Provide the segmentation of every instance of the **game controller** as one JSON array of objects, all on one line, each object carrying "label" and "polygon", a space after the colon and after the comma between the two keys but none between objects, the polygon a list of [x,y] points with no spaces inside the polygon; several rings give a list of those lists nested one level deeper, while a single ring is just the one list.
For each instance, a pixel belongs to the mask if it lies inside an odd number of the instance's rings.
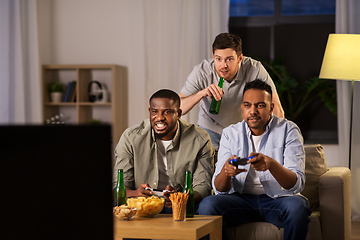
[{"label": "game controller", "polygon": [[[248,160],[253,158],[256,156],[249,156],[251,157],[241,158],[239,157],[235,159],[231,159],[230,158],[229,163],[234,166],[242,165],[246,165]],[[255,163],[254,161],[253,163]]]}]

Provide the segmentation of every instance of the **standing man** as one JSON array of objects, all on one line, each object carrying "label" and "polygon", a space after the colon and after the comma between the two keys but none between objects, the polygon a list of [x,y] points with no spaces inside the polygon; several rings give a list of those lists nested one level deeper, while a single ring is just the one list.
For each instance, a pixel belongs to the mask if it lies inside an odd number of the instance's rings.
[{"label": "standing man", "polygon": [[[283,118],[279,118],[273,115],[272,90],[270,86],[261,80],[256,80],[245,84],[243,101],[241,105],[241,109],[244,117],[243,121],[225,128],[222,134],[216,167],[212,183],[216,195],[205,198],[199,206],[199,214],[206,215],[223,215],[223,239],[227,239],[226,227],[241,225],[250,222],[262,221],[271,223],[280,228],[284,228],[284,240],[306,239],[310,212],[307,199],[300,194],[305,185],[305,157],[302,134],[296,124]],[[230,164],[230,159],[242,158],[252,156],[245,166],[239,168]]]},{"label": "standing man", "polygon": [[[210,138],[207,132],[193,124],[190,124],[180,119],[182,112],[180,108],[180,99],[177,93],[171,90],[164,89],[158,91],[152,95],[149,101],[150,106],[149,111],[150,119],[146,119],[141,124],[129,128],[124,131],[115,150],[115,156],[116,160],[114,168],[113,184],[116,185],[116,176],[117,169],[123,169],[124,183],[127,191],[126,196],[137,196],[152,195],[154,192],[146,188],[159,190],[182,191],[185,184],[186,171],[190,169],[192,176],[192,182],[194,191],[195,205],[211,193],[211,179],[213,171],[212,163],[213,165],[214,152]],[[171,208],[171,202],[167,197],[166,202],[166,207]]]},{"label": "standing man", "polygon": [[[184,115],[192,109],[196,104],[200,102],[200,108],[198,120],[198,125],[209,133],[213,144],[214,148],[218,149],[222,131],[225,127],[243,120],[243,117],[240,108],[240,104],[242,101],[244,85],[248,82],[255,79],[260,79],[270,85],[273,92],[274,114],[283,119],[284,114],[274,83],[261,63],[248,57],[244,57],[242,53],[242,45],[240,37],[227,33],[221,33],[215,39],[212,46],[213,56],[212,60],[205,60],[194,68],[184,85],[179,95],[181,99],[181,108]],[[209,110],[212,96],[218,101],[222,98],[219,114],[215,115],[210,113]],[[225,79],[222,91],[218,86],[220,76]]]}]

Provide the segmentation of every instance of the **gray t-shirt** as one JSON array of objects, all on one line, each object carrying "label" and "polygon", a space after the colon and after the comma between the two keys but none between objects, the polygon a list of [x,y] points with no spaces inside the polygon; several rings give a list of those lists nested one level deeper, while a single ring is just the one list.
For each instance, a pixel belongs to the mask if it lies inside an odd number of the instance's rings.
[{"label": "gray t-shirt", "polygon": [[[199,104],[200,109],[197,124],[220,134],[221,134],[223,129],[228,126],[239,122],[243,120],[241,108],[244,87],[247,82],[257,79],[261,79],[267,83],[272,87],[272,91],[277,92],[274,84],[268,73],[260,62],[244,56],[239,65],[239,67],[236,77],[230,82],[224,80],[223,89],[225,93],[223,96],[219,114],[215,115],[209,112],[209,108],[211,103],[211,97],[206,97],[201,100]],[[216,72],[213,59],[205,60],[201,63],[195,66],[181,90],[181,93],[190,96],[212,84],[218,84],[220,78]]]}]

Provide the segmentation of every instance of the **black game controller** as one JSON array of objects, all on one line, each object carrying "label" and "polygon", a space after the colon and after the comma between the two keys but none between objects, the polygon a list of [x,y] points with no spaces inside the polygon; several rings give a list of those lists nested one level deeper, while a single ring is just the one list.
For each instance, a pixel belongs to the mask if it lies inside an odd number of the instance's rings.
[{"label": "black game controller", "polygon": [[256,156],[249,156],[251,157],[241,158],[239,157],[235,159],[231,159],[230,158],[229,163],[234,166],[242,165],[246,165],[248,160],[253,158]]}]

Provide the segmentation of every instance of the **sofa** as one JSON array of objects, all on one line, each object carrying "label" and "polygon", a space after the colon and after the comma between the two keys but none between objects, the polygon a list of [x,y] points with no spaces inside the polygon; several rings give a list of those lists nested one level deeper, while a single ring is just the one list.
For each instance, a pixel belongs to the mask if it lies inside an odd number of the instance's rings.
[{"label": "sofa", "polygon": [[[306,181],[305,187],[301,194],[307,197],[309,200],[312,213],[310,217],[309,229],[308,231],[307,240],[338,240],[342,239],[347,240],[351,240],[351,173],[349,168],[345,167],[336,167],[328,168],[323,148],[320,144],[305,147],[306,163],[305,169]],[[264,240],[283,240],[283,229],[278,229],[276,226],[266,222],[255,222],[233,227],[227,229],[229,239]]]}]

